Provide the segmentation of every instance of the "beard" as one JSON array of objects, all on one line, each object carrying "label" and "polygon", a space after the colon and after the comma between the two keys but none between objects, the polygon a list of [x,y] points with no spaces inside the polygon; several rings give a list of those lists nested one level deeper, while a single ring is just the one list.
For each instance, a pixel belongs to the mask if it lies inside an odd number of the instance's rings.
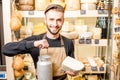
[{"label": "beard", "polygon": [[[48,26],[47,27],[48,31],[52,34],[55,35],[59,33],[61,29],[62,28],[58,27],[59,28],[57,32],[52,32]],[[49,26],[52,27],[54,26]]]}]

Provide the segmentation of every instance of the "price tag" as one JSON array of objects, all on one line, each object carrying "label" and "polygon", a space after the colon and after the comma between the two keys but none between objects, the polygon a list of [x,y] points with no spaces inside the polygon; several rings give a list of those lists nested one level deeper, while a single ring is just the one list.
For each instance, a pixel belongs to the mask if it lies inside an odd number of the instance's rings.
[{"label": "price tag", "polygon": [[94,43],[97,44],[99,44],[99,39],[95,39]]},{"label": "price tag", "polygon": [[104,14],[104,11],[102,10],[98,10],[98,14]]},{"label": "price tag", "polygon": [[100,67],[99,69],[100,71],[104,71],[104,67]]},{"label": "price tag", "polygon": [[115,32],[118,32],[118,28],[116,28],[118,27],[114,28]]},{"label": "price tag", "polygon": [[105,14],[108,14],[108,10],[103,10],[104,15]]},{"label": "price tag", "polygon": [[29,16],[30,15],[34,15],[34,11],[28,11]]},{"label": "price tag", "polygon": [[118,27],[118,32],[120,32],[120,27]]},{"label": "price tag", "polygon": [[120,32],[120,27],[116,27],[114,28],[115,32]]},{"label": "price tag", "polygon": [[86,44],[91,44],[92,43],[91,39],[86,39]]},{"label": "price tag", "polygon": [[85,42],[85,39],[79,39],[79,43],[82,44],[86,43]]},{"label": "price tag", "polygon": [[86,14],[86,10],[81,10],[80,13],[82,14]]},{"label": "price tag", "polygon": [[92,72],[93,71],[97,71],[97,67],[91,67]]}]

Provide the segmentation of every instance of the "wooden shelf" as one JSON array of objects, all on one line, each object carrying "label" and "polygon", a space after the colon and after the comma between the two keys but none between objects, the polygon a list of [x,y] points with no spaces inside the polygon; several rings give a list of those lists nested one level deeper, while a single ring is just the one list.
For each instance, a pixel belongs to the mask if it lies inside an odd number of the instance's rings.
[{"label": "wooden shelf", "polygon": [[[106,13],[99,13],[98,10],[79,10],[75,11],[65,11],[65,17],[68,18],[81,17],[106,17],[109,15]],[[43,18],[44,16],[44,11],[20,11],[23,17],[33,18],[37,18],[35,17],[39,18]],[[93,16],[93,14],[94,14],[94,15]]]},{"label": "wooden shelf", "polygon": [[92,71],[91,68],[91,67],[86,68],[86,70],[85,71],[81,71],[80,73],[87,74],[102,74],[106,73],[106,65],[105,64],[103,65],[104,69],[103,71],[100,71],[98,67],[96,71]]},{"label": "wooden shelf", "polygon": [[97,44],[96,42],[95,44],[95,39],[91,39],[91,43],[89,44],[83,43],[79,43],[79,39],[76,39],[75,41],[75,45],[79,45],[83,46],[81,45],[86,46],[107,46],[107,39],[99,39]]}]

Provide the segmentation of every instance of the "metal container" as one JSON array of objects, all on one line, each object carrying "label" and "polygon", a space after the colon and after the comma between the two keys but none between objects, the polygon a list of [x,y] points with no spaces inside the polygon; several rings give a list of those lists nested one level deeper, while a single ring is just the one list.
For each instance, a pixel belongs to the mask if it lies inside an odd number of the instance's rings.
[{"label": "metal container", "polygon": [[50,60],[50,56],[46,55],[43,55],[39,57],[39,61],[37,63],[37,72],[38,80],[52,80],[52,62]]}]

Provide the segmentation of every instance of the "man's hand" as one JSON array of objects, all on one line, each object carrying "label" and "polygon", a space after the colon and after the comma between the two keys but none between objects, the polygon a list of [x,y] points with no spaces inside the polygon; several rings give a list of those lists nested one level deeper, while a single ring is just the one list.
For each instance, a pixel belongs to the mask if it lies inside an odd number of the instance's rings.
[{"label": "man's hand", "polygon": [[66,74],[73,76],[77,75],[78,74],[70,71],[66,71]]},{"label": "man's hand", "polygon": [[49,46],[49,45],[46,39],[41,39],[43,40],[34,41],[34,46],[37,47],[44,48],[48,48]]}]

